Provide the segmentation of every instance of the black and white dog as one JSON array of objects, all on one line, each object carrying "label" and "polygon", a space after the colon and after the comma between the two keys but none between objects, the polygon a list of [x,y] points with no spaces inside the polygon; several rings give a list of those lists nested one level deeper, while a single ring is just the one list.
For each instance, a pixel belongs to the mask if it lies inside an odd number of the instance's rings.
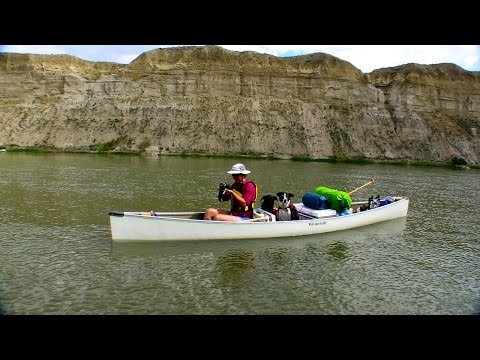
[{"label": "black and white dog", "polygon": [[275,201],[277,201],[278,200],[276,196],[274,195],[266,194],[268,195],[264,195],[261,200],[262,201],[261,208],[262,209],[266,211],[272,213],[270,214],[275,214],[276,210],[275,205],[274,207]]},{"label": "black and white dog", "polygon": [[278,192],[277,195],[279,200],[281,204],[278,210],[278,219],[276,220],[282,221],[299,220],[298,212],[291,200],[294,196],[294,194],[285,192]]}]

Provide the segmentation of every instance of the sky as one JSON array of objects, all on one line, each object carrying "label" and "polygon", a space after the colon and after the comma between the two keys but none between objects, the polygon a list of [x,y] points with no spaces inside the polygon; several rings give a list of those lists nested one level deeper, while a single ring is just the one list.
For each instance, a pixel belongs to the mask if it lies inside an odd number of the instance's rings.
[{"label": "sky", "polygon": [[[218,45],[226,49],[236,51],[253,51],[273,55],[279,57],[286,57],[320,52],[332,55],[350,63],[364,73],[368,73],[376,69],[401,65],[409,63],[426,64],[453,63],[468,71],[480,71],[480,45]],[[155,49],[187,45],[0,45],[0,52],[43,54],[67,54],[91,61],[104,61],[125,64],[129,63],[144,52]]]}]

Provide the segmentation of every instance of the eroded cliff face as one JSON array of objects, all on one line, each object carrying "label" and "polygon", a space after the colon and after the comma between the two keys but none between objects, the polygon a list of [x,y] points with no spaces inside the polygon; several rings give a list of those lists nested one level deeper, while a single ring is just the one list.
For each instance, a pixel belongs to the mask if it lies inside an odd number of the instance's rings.
[{"label": "eroded cliff face", "polygon": [[251,52],[233,52],[214,46],[159,49],[144,53],[128,65],[89,62],[71,56],[0,54],[0,144],[78,150],[145,151],[149,153],[238,153],[288,158],[293,156],[384,159],[451,162],[452,157],[462,157],[470,163],[480,163],[480,141],[478,135],[480,120],[480,73],[466,71],[452,64],[428,65],[407,64],[399,67],[376,70],[365,75],[349,63],[322,53],[295,57],[282,58]]}]

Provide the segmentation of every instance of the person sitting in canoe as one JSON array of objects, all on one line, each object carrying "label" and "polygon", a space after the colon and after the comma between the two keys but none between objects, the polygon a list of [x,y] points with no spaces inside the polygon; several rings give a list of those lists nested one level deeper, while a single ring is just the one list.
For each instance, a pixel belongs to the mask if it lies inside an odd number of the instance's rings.
[{"label": "person sitting in canoe", "polygon": [[239,221],[251,219],[253,218],[253,213],[254,203],[257,197],[258,191],[256,184],[246,178],[246,175],[250,173],[250,171],[246,169],[244,164],[239,163],[233,165],[231,169],[227,173],[232,175],[234,182],[224,189],[224,194],[218,198],[224,201],[231,200],[231,207],[229,211],[213,208],[206,209],[204,216],[204,220],[233,221]]}]

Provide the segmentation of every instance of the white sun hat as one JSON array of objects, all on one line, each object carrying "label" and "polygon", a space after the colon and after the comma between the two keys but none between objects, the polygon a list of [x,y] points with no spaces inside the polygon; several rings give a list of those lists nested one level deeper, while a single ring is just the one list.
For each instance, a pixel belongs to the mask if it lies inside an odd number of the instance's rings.
[{"label": "white sun hat", "polygon": [[234,165],[233,165],[230,171],[226,172],[229,174],[248,174],[251,172],[245,168],[244,164],[239,163]]}]

